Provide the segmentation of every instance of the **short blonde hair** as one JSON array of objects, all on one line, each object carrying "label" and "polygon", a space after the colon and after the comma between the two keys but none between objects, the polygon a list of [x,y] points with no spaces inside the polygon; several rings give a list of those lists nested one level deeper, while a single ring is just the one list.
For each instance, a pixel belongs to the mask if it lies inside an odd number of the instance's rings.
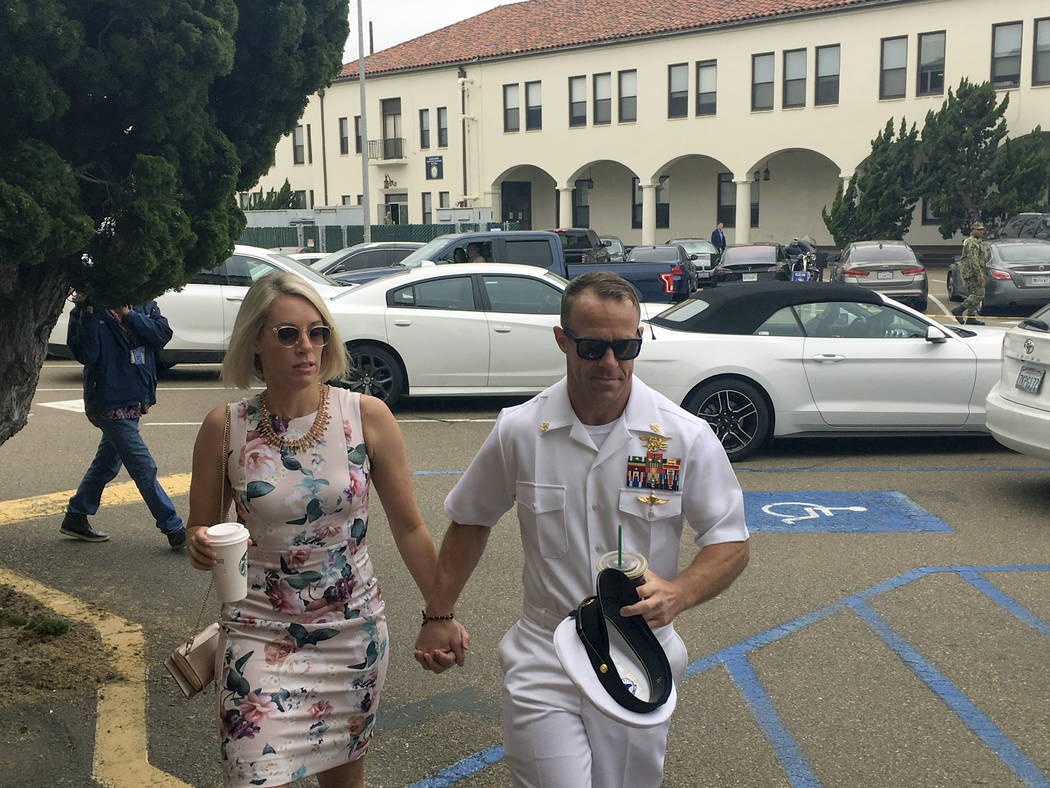
[{"label": "short blonde hair", "polygon": [[249,388],[254,380],[263,380],[261,368],[254,350],[254,344],[260,336],[268,318],[271,304],[278,296],[287,295],[300,297],[308,301],[318,312],[322,320],[330,329],[330,338],[322,353],[318,373],[320,381],[346,378],[348,365],[345,347],[325,302],[310,284],[297,275],[285,272],[267,275],[253,283],[239,309],[221,371],[221,377],[224,383],[235,388]]}]

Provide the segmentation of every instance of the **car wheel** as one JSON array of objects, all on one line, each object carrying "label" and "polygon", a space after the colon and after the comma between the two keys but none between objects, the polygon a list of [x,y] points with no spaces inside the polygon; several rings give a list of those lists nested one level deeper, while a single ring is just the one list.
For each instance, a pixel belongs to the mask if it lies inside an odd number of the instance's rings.
[{"label": "car wheel", "polygon": [[955,278],[950,271],[947,277],[947,288],[950,302],[959,302],[964,301],[962,297],[957,291]]},{"label": "car wheel", "polygon": [[922,298],[914,301],[914,308],[918,311],[925,313],[928,307],[928,298]]},{"label": "car wheel", "polygon": [[771,423],[771,409],[762,393],[752,383],[738,379],[726,378],[712,381],[696,389],[683,403],[683,408],[708,422],[721,442],[730,460],[735,461],[747,458],[757,451],[766,441],[769,435]]},{"label": "car wheel", "polygon": [[356,392],[376,397],[388,405],[394,405],[404,392],[404,378],[399,361],[388,351],[376,345],[356,345],[348,347],[350,366],[347,377],[335,384]]}]

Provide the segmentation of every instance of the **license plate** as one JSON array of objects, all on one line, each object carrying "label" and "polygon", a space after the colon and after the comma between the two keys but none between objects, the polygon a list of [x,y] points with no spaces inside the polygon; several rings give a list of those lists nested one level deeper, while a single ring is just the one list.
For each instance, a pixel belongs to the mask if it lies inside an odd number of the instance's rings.
[{"label": "license plate", "polygon": [[878,280],[889,280],[893,278],[893,272],[889,271],[879,271],[875,273]]},{"label": "license plate", "polygon": [[1038,394],[1045,374],[1045,370],[1027,366],[1022,366],[1015,384],[1016,388],[1032,394]]},{"label": "license plate", "polygon": [[755,273],[742,273],[742,282],[753,282],[758,280],[758,275]]},{"label": "license plate", "polygon": [[1033,286],[1044,285],[1050,285],[1050,275],[1040,275],[1029,277],[1028,284]]}]

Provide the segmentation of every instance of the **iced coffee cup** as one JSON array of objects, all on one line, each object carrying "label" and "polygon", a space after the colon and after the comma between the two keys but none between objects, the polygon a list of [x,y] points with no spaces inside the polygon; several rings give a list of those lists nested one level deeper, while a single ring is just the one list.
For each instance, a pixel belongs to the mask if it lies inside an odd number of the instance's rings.
[{"label": "iced coffee cup", "polygon": [[609,568],[621,570],[636,587],[644,582],[644,574],[647,568],[647,559],[642,555],[636,552],[623,549],[622,554],[618,551],[611,551],[604,554],[598,560],[598,571]]},{"label": "iced coffee cup", "polygon": [[208,527],[206,531],[210,544],[216,553],[217,561],[213,569],[214,584],[221,602],[228,603],[239,601],[247,596],[247,550],[249,539],[249,530],[237,522],[218,524]]}]

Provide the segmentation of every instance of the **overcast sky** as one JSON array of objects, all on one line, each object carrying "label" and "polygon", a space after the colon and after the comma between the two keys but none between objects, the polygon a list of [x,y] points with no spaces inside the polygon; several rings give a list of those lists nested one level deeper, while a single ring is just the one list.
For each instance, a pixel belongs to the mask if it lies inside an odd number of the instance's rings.
[{"label": "overcast sky", "polygon": [[[369,49],[368,24],[372,21],[374,51],[379,51],[478,14],[500,5],[504,5],[515,0],[425,0],[360,0],[363,5],[362,9],[365,52]],[[358,53],[357,0],[350,0],[350,32],[344,51],[344,62],[356,60]]]}]

